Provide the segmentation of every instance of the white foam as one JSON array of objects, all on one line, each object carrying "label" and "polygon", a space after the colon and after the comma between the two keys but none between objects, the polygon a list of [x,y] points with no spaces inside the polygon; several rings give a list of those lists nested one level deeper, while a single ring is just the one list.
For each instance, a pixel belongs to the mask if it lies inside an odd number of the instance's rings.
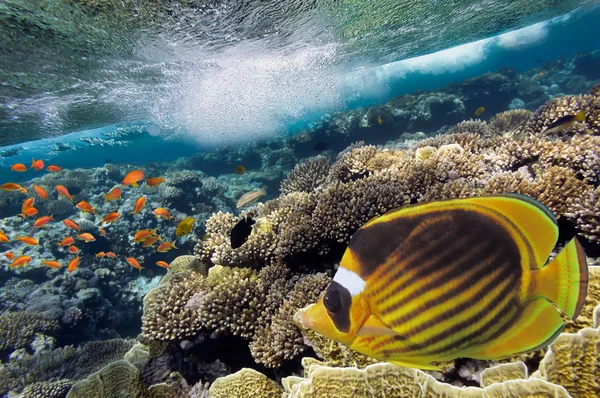
[{"label": "white foam", "polygon": [[519,49],[539,43],[547,37],[549,22],[545,21],[516,30],[499,35],[497,39],[498,44],[502,47],[510,50]]}]

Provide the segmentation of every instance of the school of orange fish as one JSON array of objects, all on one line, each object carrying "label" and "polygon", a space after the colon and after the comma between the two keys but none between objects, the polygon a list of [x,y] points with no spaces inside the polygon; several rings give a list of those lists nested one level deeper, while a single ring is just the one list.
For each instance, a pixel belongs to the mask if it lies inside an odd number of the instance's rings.
[{"label": "school of orange fish", "polygon": [[[58,244],[59,248],[63,248],[69,253],[76,256],[68,262],[67,269],[69,273],[77,269],[80,264],[79,250],[75,245],[75,239],[86,243],[93,242],[97,239],[89,232],[82,233],[77,223],[70,219],[66,219],[61,222],[69,228],[77,233],[75,238],[70,236],[64,237]],[[175,241],[169,242],[163,241],[156,230],[145,229],[136,232],[134,236],[134,243],[141,243],[143,248],[149,248],[160,241],[156,249],[159,253],[165,253],[172,249],[177,249]],[[13,269],[26,266],[33,260],[31,256],[23,255],[16,256],[11,249],[3,253],[9,262],[8,266]],[[122,186],[138,187],[145,177],[144,170],[135,170],[128,173],[122,181]],[[38,215],[38,211],[35,207],[35,197],[30,197],[24,200],[19,216],[26,218]],[[122,216],[116,212],[111,212],[102,218],[98,231],[103,237],[107,238],[106,232],[102,226],[116,222]],[[190,233],[194,220],[191,216],[178,223],[176,236],[183,236]],[[18,184],[10,182],[0,185],[0,189],[10,192],[19,192],[29,195],[29,191],[24,187]],[[115,187],[104,195],[105,202],[122,199],[123,192],[119,187]],[[53,215],[37,217],[32,228],[37,229],[42,228],[54,221]],[[96,214],[96,209],[84,199],[74,206],[83,213],[89,213]],[[48,200],[48,194],[45,189],[34,183],[30,189],[42,200]],[[168,209],[160,207],[153,210],[156,217],[171,221],[172,217]],[[39,245],[39,241],[33,236],[18,236],[16,240],[30,246]],[[146,197],[142,196],[136,200],[134,208],[131,214],[136,215],[146,206]],[[58,195],[66,198],[74,203],[74,199],[65,186],[57,185],[55,189]],[[146,184],[152,188],[157,187],[166,180],[162,177],[146,178]],[[95,253],[96,258],[117,259],[117,255],[111,251]],[[144,268],[136,258],[126,257],[126,262],[140,271]],[[38,171],[44,170],[44,161],[32,159],[31,169]],[[42,263],[50,268],[61,268],[60,261],[42,259]],[[12,164],[11,169],[16,172],[25,172],[29,169],[23,164]],[[57,173],[63,170],[60,166],[50,165],[45,169],[52,173]],[[8,236],[0,229],[0,243],[10,243]],[[164,261],[156,261],[158,267],[170,268],[169,264]]]}]

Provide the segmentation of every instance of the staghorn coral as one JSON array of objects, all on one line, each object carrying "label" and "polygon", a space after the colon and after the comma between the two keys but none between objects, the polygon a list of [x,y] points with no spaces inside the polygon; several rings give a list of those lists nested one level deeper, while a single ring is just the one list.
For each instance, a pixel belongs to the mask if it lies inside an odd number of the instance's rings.
[{"label": "staghorn coral", "polygon": [[448,131],[448,134],[466,134],[464,133],[474,134],[481,137],[487,137],[491,135],[491,131],[486,122],[478,119],[473,120],[469,120],[461,122],[457,124]]},{"label": "staghorn coral", "polygon": [[283,361],[293,358],[303,351],[305,347],[301,333],[294,323],[293,317],[298,310],[317,300],[322,292],[330,282],[330,278],[323,273],[308,275],[301,278],[288,295],[276,314],[272,318],[270,324],[259,328],[250,347],[253,356],[258,363],[262,363],[269,367],[279,367]]},{"label": "staghorn coral", "polygon": [[578,230],[580,235],[593,242],[600,242],[600,186],[594,190],[587,190],[581,197],[574,199],[569,212],[566,214],[568,218],[574,222]]},{"label": "staghorn coral", "polygon": [[578,178],[583,178],[587,183],[594,184],[598,182],[600,174],[600,156],[598,156],[598,148],[600,148],[600,136],[576,135],[567,142],[559,141],[552,141],[551,145],[545,146],[545,150],[540,153],[539,162],[546,168],[554,165],[571,168],[575,171]]},{"label": "staghorn coral", "polygon": [[281,397],[281,389],[278,384],[271,380],[261,373],[253,369],[244,368],[233,374],[219,378],[212,384],[209,390],[209,396],[212,398],[251,397],[258,398],[277,398]]},{"label": "staghorn coral", "polygon": [[200,327],[200,320],[197,313],[186,306],[195,293],[201,292],[205,285],[205,281],[202,274],[192,271],[187,271],[174,274],[164,283],[149,291],[144,298],[144,309],[142,319],[142,334],[149,339],[166,341],[171,340],[178,340],[197,334]]},{"label": "staghorn coral", "polygon": [[67,398],[91,398],[114,397],[136,397],[143,396],[145,389],[141,382],[139,370],[133,365],[127,361],[123,360],[119,360],[111,363],[85,379],[78,382],[73,386],[67,395]]},{"label": "staghorn coral", "polygon": [[294,192],[311,192],[320,185],[325,182],[331,165],[330,161],[325,156],[318,156],[309,159],[295,166],[295,167],[281,183],[281,193],[285,195]]},{"label": "staghorn coral", "polygon": [[329,181],[336,181],[347,182],[357,180],[366,177],[371,174],[371,170],[369,166],[369,161],[377,154],[377,147],[370,145],[364,145],[360,146],[355,146],[340,155],[338,159],[331,168],[329,174]]},{"label": "staghorn coral", "polygon": [[23,390],[21,394],[21,398],[64,398],[73,385],[73,382],[67,379],[65,379],[52,382],[37,382],[27,386]]},{"label": "staghorn coral", "polygon": [[516,131],[520,127],[526,123],[532,114],[530,110],[516,109],[515,110],[511,110],[500,113],[491,118],[487,125],[492,133],[497,135]]},{"label": "staghorn coral", "polygon": [[26,347],[33,339],[36,333],[55,333],[59,328],[58,322],[39,313],[31,311],[17,311],[15,312],[6,312],[0,316],[0,351],[17,349]]},{"label": "staghorn coral", "polygon": [[[523,126],[522,131],[526,134],[531,134],[544,135],[548,127],[556,121],[566,116],[574,115],[581,111],[586,112],[586,119],[585,124],[577,123],[564,132],[570,135],[584,133],[588,124],[596,124],[593,120],[594,114],[589,114],[593,107],[594,96],[588,95],[579,95],[577,96],[567,96],[551,99],[534,112],[527,123]],[[594,134],[599,134],[600,131],[594,130]]]},{"label": "staghorn coral", "polygon": [[542,379],[565,387],[573,398],[593,397],[600,395],[600,385],[597,376],[599,370],[600,331],[596,329],[584,328],[576,334],[564,333],[558,336],[550,346],[550,349],[540,364],[539,370],[531,376]]}]

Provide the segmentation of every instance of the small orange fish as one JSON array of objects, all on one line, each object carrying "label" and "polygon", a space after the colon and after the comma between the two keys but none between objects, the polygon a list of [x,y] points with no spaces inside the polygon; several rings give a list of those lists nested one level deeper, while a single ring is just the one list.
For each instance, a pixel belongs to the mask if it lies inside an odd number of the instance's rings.
[{"label": "small orange fish", "polygon": [[171,268],[169,264],[164,261],[157,261],[156,264],[161,267],[163,268],[167,268],[167,269]]},{"label": "small orange fish", "polygon": [[68,272],[72,272],[77,269],[80,263],[80,259],[79,256],[77,256],[69,262],[68,267]]},{"label": "small orange fish", "polygon": [[0,185],[0,189],[11,192],[18,191],[20,191],[26,194],[27,194],[27,190],[23,187],[18,184],[14,183],[7,183]]},{"label": "small orange fish", "polygon": [[92,207],[87,201],[83,200],[76,205],[76,209],[77,208],[83,212],[81,213],[88,213],[95,214],[95,208]]},{"label": "small orange fish", "polygon": [[50,216],[44,216],[37,219],[34,224],[34,227],[37,228],[43,227],[51,221],[53,220],[53,216],[52,215]]},{"label": "small orange fish", "polygon": [[35,184],[34,183],[33,187],[35,191],[38,196],[45,200],[49,199],[48,198],[46,190],[39,186]]},{"label": "small orange fish", "polygon": [[126,261],[133,267],[141,271],[143,268],[140,264],[135,258],[129,257],[130,258],[126,258]]},{"label": "small orange fish", "polygon": [[115,259],[117,258],[116,254],[115,254],[112,252],[106,252],[106,257],[110,258]]},{"label": "small orange fish", "polygon": [[18,215],[24,218],[30,217],[35,215],[38,214],[38,210],[37,209],[32,207],[26,210],[25,210],[21,213]]},{"label": "small orange fish", "polygon": [[[120,214],[116,212],[111,212],[113,213],[110,213],[104,217],[103,216],[102,222],[105,223],[111,223],[116,221],[116,220],[120,218]],[[101,232],[102,234],[102,231]]]},{"label": "small orange fish", "polygon": [[150,187],[154,187],[158,186],[165,181],[164,177],[151,177],[146,180],[147,185]]},{"label": "small orange fish", "polygon": [[70,246],[75,243],[75,240],[71,237],[65,237],[62,241],[58,243],[58,245],[59,247]]},{"label": "small orange fish", "polygon": [[10,264],[8,265],[12,268],[24,267],[26,266],[32,261],[32,257],[23,255],[18,257]]},{"label": "small orange fish", "polygon": [[83,233],[77,236],[79,237],[76,237],[80,240],[82,240],[86,243],[93,242],[96,240],[94,236],[92,234],[88,233]]},{"label": "small orange fish", "polygon": [[69,199],[69,200],[73,202],[74,200],[73,196],[71,195],[66,187],[62,185],[59,185],[55,187],[55,189],[59,195]]},{"label": "small orange fish", "polygon": [[107,238],[106,233],[104,229],[100,227],[99,230],[99,231],[102,237],[103,236],[105,238]]},{"label": "small orange fish", "polygon": [[38,171],[43,169],[44,168],[44,164],[43,160],[35,160],[33,157],[32,159],[32,163],[30,168],[32,168]]},{"label": "small orange fish", "polygon": [[142,242],[149,238],[151,235],[157,236],[157,228],[153,230],[147,229],[137,231],[134,237],[134,241],[135,243]]},{"label": "small orange fish", "polygon": [[14,254],[10,251],[8,251],[3,254],[11,261],[14,259]]},{"label": "small orange fish", "polygon": [[52,173],[61,171],[62,169],[61,167],[54,165],[49,165],[46,169],[47,171],[52,172]]},{"label": "small orange fish", "polygon": [[80,232],[80,227],[73,221],[69,219],[66,219],[62,221],[64,225],[79,232]]},{"label": "small orange fish", "polygon": [[0,231],[0,242],[9,242],[9,239],[6,234],[2,231]]},{"label": "small orange fish", "polygon": [[80,251],[79,250],[76,246],[69,246],[67,250],[69,253],[76,254]]},{"label": "small orange fish", "polygon": [[120,188],[116,187],[109,192],[109,193],[105,195],[103,195],[105,199],[105,203],[109,201],[114,201],[118,199],[122,198],[122,191]]},{"label": "small orange fish", "polygon": [[158,208],[153,211],[153,213],[159,218],[164,218],[168,220],[170,220],[172,217],[170,213],[167,209],[163,208]]},{"label": "small orange fish", "polygon": [[22,205],[22,211],[26,211],[28,209],[33,208],[34,204],[34,198],[29,198],[25,200]]},{"label": "small orange fish", "polygon": [[101,258],[105,257],[106,253],[105,255],[105,252],[101,251],[103,252],[100,252],[96,254],[96,258]]},{"label": "small orange fish", "polygon": [[143,170],[135,170],[130,172],[125,176],[125,177],[122,182],[122,185],[127,186],[132,185],[130,186],[138,187],[138,182],[144,179],[145,176]]},{"label": "small orange fish", "polygon": [[175,245],[175,241],[171,242],[164,242],[159,245],[157,249],[157,251],[162,253],[167,252],[172,249],[177,249],[177,247]]},{"label": "small orange fish", "polygon": [[129,214],[138,214],[144,207],[146,203],[146,198],[147,197],[143,196],[139,198],[138,198],[135,204],[135,207],[133,212]]},{"label": "small orange fish", "polygon": [[36,239],[31,237],[24,236],[22,237],[17,237],[16,240],[18,240],[28,245],[33,246],[39,245],[39,243]]},{"label": "small orange fish", "polygon": [[148,238],[143,242],[142,247],[146,248],[149,247],[150,247],[158,241],[161,239],[157,236],[152,236]]},{"label": "small orange fish", "polygon": [[49,267],[49,268],[56,269],[60,268],[61,266],[59,262],[55,261],[42,260],[43,264]]},{"label": "small orange fish", "polygon": [[27,171],[27,167],[23,164],[17,163],[19,164],[14,164],[10,166],[12,171],[19,172],[25,172]]}]

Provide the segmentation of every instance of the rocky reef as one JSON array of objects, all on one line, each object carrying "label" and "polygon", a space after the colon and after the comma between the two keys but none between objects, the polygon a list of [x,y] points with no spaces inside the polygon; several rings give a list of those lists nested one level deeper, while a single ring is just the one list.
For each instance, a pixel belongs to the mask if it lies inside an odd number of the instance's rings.
[{"label": "rocky reef", "polygon": [[[596,259],[600,252],[600,87],[590,85],[590,75],[576,81],[549,67],[518,76],[508,70],[489,74],[434,93],[415,93],[391,100],[388,104],[336,115],[296,137],[195,156],[167,165],[149,165],[147,173],[167,179],[159,188],[140,187],[149,204],[138,216],[129,215],[136,197],[105,203],[101,195],[119,183],[130,166],[109,165],[95,170],[69,170],[60,174],[47,174],[34,182],[51,191],[55,185],[64,185],[79,199],[99,198],[92,203],[100,215],[117,210],[126,221],[106,227],[107,237],[84,247],[88,259],[73,273],[49,269],[36,260],[27,268],[0,271],[4,285],[0,291],[0,355],[0,394],[19,393],[24,397],[122,396],[127,397],[311,397],[358,396],[588,397],[600,394],[595,375],[598,366],[600,299],[600,272]],[[295,325],[293,313],[317,299],[330,280],[352,234],[369,219],[401,206],[432,200],[512,192],[531,196],[550,208],[559,219],[560,246],[576,233],[590,258],[590,288],[583,311],[547,349],[498,362],[462,359],[441,365],[442,372],[426,372],[380,363]],[[157,220],[150,209],[167,204],[176,220],[190,215],[198,219],[195,231],[177,242],[180,250],[167,253],[171,268],[139,272],[122,262],[94,259],[93,254],[103,249],[153,262],[156,254],[131,241],[132,231],[158,227],[164,237],[175,236],[176,221]],[[100,216],[81,214],[65,199],[51,199],[40,206],[44,213],[73,218],[85,230],[97,228]],[[13,240],[20,228],[33,222],[15,217],[22,203],[11,194],[1,193],[2,228]],[[66,234],[66,227],[58,226],[40,232],[40,246],[24,247],[24,252],[39,260],[47,253],[64,256],[55,243]],[[270,187],[266,201],[241,210],[234,209],[239,195],[262,185]],[[500,88],[503,93],[495,106],[486,106],[486,119],[466,119],[486,91],[497,95]],[[244,219],[256,222],[244,235],[241,246],[232,247],[232,230]],[[315,157],[313,145],[324,136],[337,142]],[[583,112],[583,120],[553,128],[556,120]],[[420,119],[398,113],[399,108],[415,115],[427,103],[431,114]],[[375,144],[347,141],[375,134]],[[244,175],[234,175],[234,164],[243,164],[248,170]],[[217,169],[231,170],[230,174],[210,176]],[[564,95],[574,90],[589,90],[589,94]],[[340,128],[343,119],[356,130]],[[542,83],[558,84],[558,91]],[[419,127],[430,133],[414,134]],[[530,109],[514,109],[517,103]]]}]

